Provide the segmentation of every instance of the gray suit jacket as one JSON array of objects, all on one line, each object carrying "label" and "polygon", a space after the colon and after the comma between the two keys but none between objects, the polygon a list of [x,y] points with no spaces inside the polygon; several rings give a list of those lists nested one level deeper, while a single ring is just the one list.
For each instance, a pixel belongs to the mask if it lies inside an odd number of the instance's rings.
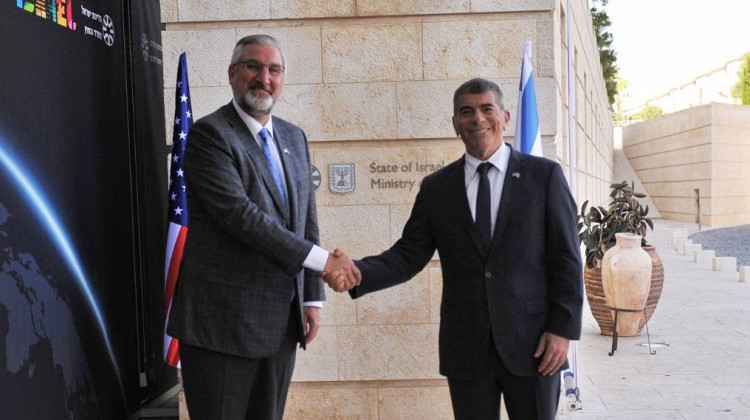
[{"label": "gray suit jacket", "polygon": [[[195,122],[190,131],[183,164],[189,210],[189,224],[182,265],[169,316],[168,333],[184,343],[232,355],[257,358],[270,356],[280,348],[290,316],[291,301],[294,293],[305,301],[325,301],[323,281],[312,271],[301,267],[313,245],[319,242],[315,197],[311,179],[310,157],[306,137],[300,128],[273,116],[274,135],[279,148],[286,178],[289,207],[285,207],[262,150],[231,103],[213,113]],[[303,339],[300,316],[300,344]]]},{"label": "gray suit jacket", "polygon": [[378,256],[368,257],[356,263],[362,273],[362,284],[349,292],[355,298],[408,280],[422,270],[437,249],[440,257],[443,280],[439,339],[440,373],[454,379],[471,379],[483,376],[491,338],[506,367],[517,376],[534,376],[539,362],[532,355],[545,330],[574,340],[580,338],[582,302],[582,265],[577,231],[576,208],[559,165],[549,160],[530,156],[512,150],[506,174],[494,232],[489,253],[483,251],[470,210],[465,185],[463,157],[424,179],[401,237],[392,248]]}]

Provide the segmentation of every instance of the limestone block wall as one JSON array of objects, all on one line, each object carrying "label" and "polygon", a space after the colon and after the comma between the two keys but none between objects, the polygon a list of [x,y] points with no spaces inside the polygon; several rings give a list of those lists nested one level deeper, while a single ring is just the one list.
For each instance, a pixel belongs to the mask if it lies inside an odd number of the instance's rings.
[{"label": "limestone block wall", "polygon": [[712,184],[713,195],[712,206],[710,207],[711,225],[716,227],[737,225],[750,223],[750,168],[748,164],[750,160],[750,107],[740,105],[712,104],[713,113],[713,131],[714,151],[712,171],[713,186]]},{"label": "limestone block wall", "polygon": [[687,222],[697,222],[698,208],[696,188],[700,194],[700,220],[703,225],[713,227],[731,226],[750,223],[750,169],[747,164],[750,159],[750,106],[711,103],[664,116],[623,128],[623,150],[640,179],[664,218]]},{"label": "limestone block wall", "polygon": [[[572,0],[572,26],[574,98],[574,132],[576,153],[573,164],[575,174],[573,187],[574,195],[579,206],[587,200],[596,205],[606,205],[609,201],[610,186],[613,181],[614,172],[613,151],[613,122],[611,116],[611,107],[608,101],[595,37],[588,2]],[[565,2],[561,2],[558,9],[560,50],[560,70],[557,79],[561,104],[558,120],[558,139],[557,155],[568,171],[571,160],[569,155],[567,91],[568,70],[567,63]]]},{"label": "limestone block wall", "polygon": [[[343,248],[355,258],[382,252],[399,238],[422,178],[462,156],[463,148],[451,125],[453,91],[463,82],[478,75],[496,81],[504,91],[506,107],[512,115],[505,141],[513,142],[523,43],[532,40],[536,89],[545,157],[559,161],[568,174],[566,0],[438,0],[424,1],[364,0],[231,0],[220,4],[198,0],[160,0],[163,23],[164,86],[167,121],[171,120],[177,57],[187,51],[193,110],[197,119],[231,100],[227,69],[232,48],[240,37],[259,32],[271,34],[282,42],[288,68],[283,94],[274,114],[300,125],[309,136],[313,162],[321,183],[316,191],[322,246]],[[442,284],[439,261],[436,255],[423,272],[404,285],[353,301],[329,290],[323,313],[323,326],[307,352],[299,352],[285,419],[452,419],[446,380],[438,372],[437,341]],[[605,199],[612,176],[612,125],[587,1],[575,0],[572,7],[576,117],[578,197]]]}]

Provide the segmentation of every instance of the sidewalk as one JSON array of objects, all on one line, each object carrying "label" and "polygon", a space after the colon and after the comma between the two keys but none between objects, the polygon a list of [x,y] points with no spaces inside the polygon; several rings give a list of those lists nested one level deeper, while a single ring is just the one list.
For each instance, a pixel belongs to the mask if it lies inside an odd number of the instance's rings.
[{"label": "sidewalk", "polygon": [[[600,335],[599,328],[586,305],[584,309],[583,334],[578,346],[578,381],[582,411],[562,410],[561,420],[620,419],[626,420],[679,419],[711,420],[718,419],[750,419],[750,283],[740,282],[738,273],[712,271],[710,263],[695,263],[691,258],[677,254],[672,244],[672,232],[680,228],[687,229],[689,234],[697,230],[697,225],[663,220],[657,220],[654,231],[648,231],[647,239],[657,250],[664,263],[665,279],[661,299],[648,325],[652,344],[667,343],[666,347],[653,347],[657,354],[651,355],[648,347],[638,346],[648,341],[645,328],[640,336],[619,338],[617,351],[610,357],[612,338]],[[568,399],[562,396],[561,407],[567,406]]]}]

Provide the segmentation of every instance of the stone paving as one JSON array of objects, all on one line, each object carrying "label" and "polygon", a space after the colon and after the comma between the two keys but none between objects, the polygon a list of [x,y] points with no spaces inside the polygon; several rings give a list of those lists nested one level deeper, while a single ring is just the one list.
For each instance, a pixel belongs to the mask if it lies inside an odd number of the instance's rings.
[{"label": "stone paving", "polygon": [[[674,230],[686,229],[690,235],[697,230],[697,225],[663,220],[657,220],[654,231],[648,231],[647,240],[655,246],[664,263],[665,279],[661,299],[648,325],[652,344],[667,344],[667,347],[654,347],[656,354],[649,354],[649,348],[638,345],[647,342],[646,329],[637,337],[620,337],[617,351],[610,357],[612,338],[600,335],[599,328],[586,305],[584,309],[584,325],[582,338],[578,345],[578,383],[581,409],[574,411],[562,408],[560,420],[619,419],[635,420],[670,419],[750,419],[750,282],[740,282],[737,271],[712,271],[712,262],[694,262],[694,258],[678,254],[672,243]],[[568,399],[563,396],[560,407],[567,407]]]}]

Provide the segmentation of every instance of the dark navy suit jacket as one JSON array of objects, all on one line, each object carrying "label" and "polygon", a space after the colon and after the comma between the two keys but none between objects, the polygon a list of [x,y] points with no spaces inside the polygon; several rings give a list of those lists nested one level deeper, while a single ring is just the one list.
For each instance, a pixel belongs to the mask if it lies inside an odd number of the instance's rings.
[{"label": "dark navy suit jacket", "polygon": [[492,336],[501,359],[511,372],[519,376],[536,375],[539,361],[532,357],[542,334],[546,331],[575,340],[580,338],[582,307],[582,267],[577,229],[577,210],[559,165],[547,159],[529,156],[512,150],[506,174],[494,234],[488,255],[482,250],[467,198],[463,157],[424,179],[401,238],[391,248],[380,255],[365,258],[357,262],[363,276],[362,284],[349,292],[354,298],[405,282],[422,270],[437,249],[439,254],[443,277],[443,290],[440,314],[439,351],[441,374],[455,379],[472,379],[483,375]]}]

